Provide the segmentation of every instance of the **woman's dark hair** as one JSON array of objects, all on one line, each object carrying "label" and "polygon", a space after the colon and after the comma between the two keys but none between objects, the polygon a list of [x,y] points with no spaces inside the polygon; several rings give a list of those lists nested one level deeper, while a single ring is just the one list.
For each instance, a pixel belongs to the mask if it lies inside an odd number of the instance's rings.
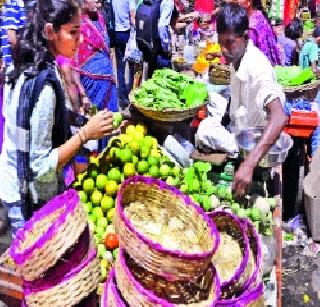
[{"label": "woman's dark hair", "polygon": [[243,7],[238,4],[234,3],[228,3],[220,11],[217,16],[217,30],[218,34],[229,32],[233,32],[240,36],[244,36],[246,32],[249,28],[249,20],[247,12]]},{"label": "woman's dark hair", "polygon": [[39,0],[34,3],[33,7],[28,7],[26,24],[22,32],[16,48],[13,53],[14,63],[14,69],[9,76],[9,81],[14,83],[22,72],[26,71],[30,74],[36,75],[40,71],[53,63],[54,57],[48,49],[48,41],[45,36],[44,29],[46,23],[53,23],[53,29],[57,31],[65,24],[70,22],[78,12],[81,7],[79,0]]},{"label": "woman's dark hair", "polygon": [[303,33],[303,25],[301,21],[297,18],[295,18],[292,22],[285,26],[285,36],[293,40],[296,40],[302,37]]}]

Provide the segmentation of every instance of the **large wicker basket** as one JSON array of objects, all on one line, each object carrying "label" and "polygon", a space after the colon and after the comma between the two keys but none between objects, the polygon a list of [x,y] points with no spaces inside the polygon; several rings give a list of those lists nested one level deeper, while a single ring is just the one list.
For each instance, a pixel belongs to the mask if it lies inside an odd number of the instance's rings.
[{"label": "large wicker basket", "polygon": [[253,287],[257,286],[261,281],[262,283],[263,268],[262,249],[261,245],[262,246],[260,237],[255,227],[250,220],[247,219],[243,219],[242,221],[245,227],[245,230],[248,236],[249,242],[249,246],[254,256],[255,260],[255,268],[251,275],[248,279],[243,286],[243,290],[255,288]]},{"label": "large wicker basket", "polygon": [[35,306],[42,307],[46,306],[51,307],[53,306],[58,307],[73,306],[79,303],[97,289],[100,278],[100,269],[99,260],[97,257],[97,253],[96,248],[92,246],[92,247],[83,261],[78,266],[74,268],[62,278],[59,282],[52,285],[49,283],[45,283],[39,287],[36,291],[32,291],[24,290],[26,304],[29,306]]},{"label": "large wicker basket", "polygon": [[87,225],[87,216],[79,201],[79,196],[75,190],[70,190],[56,197],[50,201],[42,208],[33,215],[33,216],[17,234],[15,241],[11,244],[10,255],[15,262],[18,272],[25,281],[32,281],[40,277],[50,268],[54,266],[61,257],[69,248],[75,244]]},{"label": "large wicker basket", "polygon": [[208,295],[206,299],[200,302],[195,303],[185,304],[174,303],[160,297],[153,291],[145,288],[134,276],[128,267],[125,259],[123,250],[119,252],[119,256],[115,264],[115,273],[116,283],[121,294],[129,306],[142,307],[151,307],[162,306],[166,307],[173,306],[190,306],[205,307],[214,306],[220,296],[220,284],[218,276],[214,268],[212,267],[213,274],[211,282],[211,286],[208,291]]},{"label": "large wicker basket", "polygon": [[241,248],[242,256],[241,260],[238,267],[234,269],[233,273],[229,279],[223,279],[219,270],[219,266],[221,265],[223,269],[227,264],[224,258],[220,263],[220,260],[215,258],[218,255],[219,251],[218,249],[216,256],[215,254],[213,258],[213,262],[217,269],[219,276],[221,280],[221,292],[223,298],[228,298],[233,296],[240,291],[242,291],[243,287],[247,283],[249,278],[252,276],[254,269],[254,262],[249,267],[249,260],[250,252],[248,236],[245,231],[245,228],[240,219],[234,214],[223,211],[216,211],[209,214],[209,215],[215,223],[220,233],[220,243],[219,248],[224,248],[223,246],[224,242],[221,233],[224,232],[236,240]]},{"label": "large wicker basket", "polygon": [[214,65],[210,65],[209,72],[209,79],[210,83],[218,85],[229,85],[230,83],[230,66],[221,64],[212,64]]},{"label": "large wicker basket", "polygon": [[[207,216],[201,208],[193,203],[189,196],[185,195],[180,191],[162,181],[148,177],[138,176],[130,178],[124,182],[118,192],[116,212],[114,218],[114,224],[116,231],[119,235],[121,244],[125,247],[129,255],[140,265],[147,270],[157,275],[173,280],[195,280],[207,269],[213,255],[217,248],[219,241],[219,235],[215,226],[211,219]],[[126,216],[123,209],[133,202],[147,203],[150,208],[163,208],[173,216],[179,216],[181,221],[200,238],[202,252],[197,253],[190,253],[178,250],[171,250],[154,241],[147,238],[144,234],[137,230]]]},{"label": "large wicker basket", "polygon": [[194,117],[203,106],[206,105],[206,102],[201,105],[192,108],[184,109],[166,109],[161,111],[155,108],[150,108],[144,107],[138,104],[135,100],[133,93],[131,92],[129,96],[129,99],[133,106],[141,113],[146,117],[159,121],[166,122],[170,122],[183,121],[190,118]]},{"label": "large wicker basket", "polygon": [[237,306],[256,307],[263,307],[265,306],[264,302],[263,291],[263,284],[262,282],[252,289],[245,291],[240,295],[230,299],[225,300],[221,300],[216,303],[216,307],[233,307]]},{"label": "large wicker basket", "polygon": [[101,297],[101,301],[100,306],[103,307],[127,307],[127,303],[124,301],[117,287],[115,277],[115,270],[113,267],[109,273],[108,278],[104,285],[103,295]]},{"label": "large wicker basket", "polygon": [[286,96],[287,101],[293,101],[297,99],[305,99],[311,102],[313,102],[315,99],[320,88],[320,80],[317,80],[310,83],[298,86],[284,87],[284,91]]}]

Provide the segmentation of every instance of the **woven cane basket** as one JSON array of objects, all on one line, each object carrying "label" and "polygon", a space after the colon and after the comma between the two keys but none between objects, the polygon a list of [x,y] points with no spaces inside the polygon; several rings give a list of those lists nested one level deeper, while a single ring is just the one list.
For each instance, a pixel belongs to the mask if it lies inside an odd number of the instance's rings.
[{"label": "woven cane basket", "polygon": [[79,201],[79,196],[75,190],[70,190],[54,198],[38,211],[33,216],[17,234],[15,241],[11,244],[10,254],[16,265],[17,271],[25,281],[32,281],[42,276],[49,268],[53,267],[60,258],[69,248],[75,244],[87,225],[87,216]]},{"label": "woven cane basket", "polygon": [[136,101],[132,92],[131,92],[129,96],[129,99],[133,106],[141,113],[146,117],[159,121],[166,122],[170,122],[183,121],[190,118],[193,118],[203,106],[205,106],[207,102],[206,102],[201,105],[195,107],[184,109],[166,109],[161,111],[155,108],[149,108],[139,105]]},{"label": "woven cane basket", "polygon": [[243,219],[242,222],[244,224],[246,233],[247,233],[249,241],[249,247],[251,251],[254,256],[255,264],[255,266],[254,270],[251,275],[243,286],[243,290],[250,289],[256,286],[261,282],[262,282],[263,268],[262,250],[261,239],[255,227],[249,219]]},{"label": "woven cane basket", "polygon": [[[201,208],[193,203],[191,199],[180,191],[162,181],[148,177],[138,176],[134,176],[125,181],[118,192],[116,212],[114,216],[114,224],[116,231],[119,235],[121,244],[125,247],[129,255],[141,266],[147,270],[157,275],[173,280],[196,280],[198,276],[203,274],[208,267],[212,257],[217,248],[219,241],[219,235],[215,226],[211,219],[207,216]],[[189,228],[197,237],[201,243],[201,252],[193,253],[186,251],[168,249],[157,242],[148,238],[145,234],[136,229],[127,217],[125,213],[125,208],[134,202],[138,202],[148,204],[148,208],[155,210],[166,210],[168,217],[179,217],[181,222]],[[186,235],[182,231],[181,236]]]},{"label": "woven cane basket", "polygon": [[46,306],[51,307],[53,306],[58,307],[73,306],[77,304],[97,289],[100,278],[100,267],[96,249],[92,245],[86,257],[78,266],[74,268],[61,279],[60,282],[52,286],[48,284],[43,285],[35,292],[24,289],[26,305],[30,306],[35,306],[42,307]]},{"label": "woven cane basket", "polygon": [[115,270],[113,267],[109,273],[108,278],[104,285],[103,295],[101,297],[101,301],[100,306],[103,307],[127,307],[127,305],[120,294],[116,284],[115,275]]},{"label": "woven cane basket", "polygon": [[[238,292],[243,290],[243,286],[247,283],[249,278],[252,276],[254,269],[254,261],[250,262],[249,261],[250,253],[248,236],[245,231],[245,228],[239,218],[234,214],[223,211],[217,211],[209,214],[209,215],[216,224],[217,227],[220,234],[220,244],[216,254],[213,257],[213,262],[216,267],[218,273],[221,280],[221,294],[223,298],[228,298],[232,297]],[[232,237],[239,245],[242,253],[241,260],[228,279],[223,279],[219,270],[224,270],[225,267],[229,266],[229,261],[220,255],[220,258],[218,257],[220,249],[224,250],[228,250],[228,247],[224,247],[225,242],[223,240],[223,233],[224,233]]]},{"label": "woven cane basket", "polygon": [[221,64],[212,64],[214,65],[210,65],[209,72],[209,79],[210,83],[218,85],[229,85],[230,83],[230,66]]},{"label": "woven cane basket", "polygon": [[213,274],[210,287],[208,291],[206,299],[195,303],[185,304],[181,304],[159,297],[156,293],[149,289],[146,289],[134,276],[127,265],[123,250],[121,250],[118,258],[115,264],[115,275],[116,283],[121,294],[129,306],[141,307],[150,306],[148,307],[159,306],[167,307],[172,306],[195,306],[202,307],[214,306],[219,297],[220,293],[220,284],[219,279],[216,273],[214,268],[212,267]]},{"label": "woven cane basket", "polygon": [[263,307],[265,306],[264,302],[263,291],[263,283],[261,282],[256,286],[252,289],[244,291],[242,294],[233,298],[225,300],[221,300],[216,303],[216,307],[233,307],[237,306],[256,307]]},{"label": "woven cane basket", "polygon": [[315,99],[320,88],[320,80],[317,80],[310,83],[298,86],[284,87],[284,91],[286,96],[287,101],[293,101],[297,99],[305,99],[311,102],[313,102]]}]

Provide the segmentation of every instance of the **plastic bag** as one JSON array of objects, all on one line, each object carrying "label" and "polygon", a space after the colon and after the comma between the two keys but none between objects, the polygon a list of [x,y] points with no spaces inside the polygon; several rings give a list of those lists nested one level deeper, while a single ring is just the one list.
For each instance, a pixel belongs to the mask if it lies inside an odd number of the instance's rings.
[{"label": "plastic bag", "polygon": [[138,63],[142,61],[142,54],[138,48],[137,46],[136,39],[136,32],[134,28],[132,27],[130,32],[130,36],[128,41],[126,47],[124,58],[124,61],[126,61]]}]

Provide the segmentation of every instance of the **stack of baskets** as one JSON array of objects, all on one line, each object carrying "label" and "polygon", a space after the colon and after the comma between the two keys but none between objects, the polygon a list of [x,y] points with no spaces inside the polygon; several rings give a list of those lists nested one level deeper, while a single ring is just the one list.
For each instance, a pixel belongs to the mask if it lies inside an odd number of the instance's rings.
[{"label": "stack of baskets", "polygon": [[92,236],[89,230],[86,214],[80,203],[78,193],[74,190],[70,190],[56,197],[50,201],[42,208],[33,215],[32,219],[27,222],[24,228],[20,230],[10,248],[9,253],[15,264],[16,268],[23,280],[24,304],[28,306],[75,306],[94,293],[99,283],[100,269],[97,253]]},{"label": "stack of baskets", "polygon": [[[159,180],[147,177],[136,176],[125,181],[118,193],[114,224],[120,239],[120,250],[118,258],[104,287],[101,306],[105,307],[132,306],[136,307],[143,306],[206,306],[246,306],[257,307],[264,306],[262,275],[262,259],[260,238],[253,225],[249,220],[239,218],[233,214],[223,211],[212,212],[206,215],[199,206],[195,205],[190,198],[178,190]],[[169,249],[166,242],[171,240],[163,230],[163,225],[170,224],[172,218],[176,218],[175,222],[179,227],[180,239],[192,237],[192,233],[198,235],[201,243],[201,250],[196,252],[189,244],[173,249]],[[152,219],[154,223],[150,227],[154,230],[160,225],[159,237],[166,236],[164,241],[149,236],[147,228],[139,228],[144,223],[149,223],[148,215],[153,215]],[[140,214],[135,206],[131,217],[128,213],[131,205],[144,203],[148,206],[142,208]],[[229,244],[227,236],[235,242],[239,253]],[[176,238],[176,231],[171,230],[171,238]],[[185,225],[191,232],[185,231]],[[135,224],[138,219],[140,224]],[[224,273],[227,267],[228,273]]]},{"label": "stack of baskets", "polygon": [[313,102],[315,99],[320,88],[320,80],[315,80],[309,83],[297,86],[292,86],[284,87],[284,91],[286,96],[286,100],[288,101],[292,101],[300,99],[305,99],[308,101]]},{"label": "stack of baskets", "polygon": [[[114,219],[114,224],[120,239],[120,252],[114,268],[111,272],[105,286],[102,298],[102,306],[174,306],[179,305],[202,306],[214,306],[220,296],[220,282],[212,263],[212,258],[219,244],[219,235],[213,221],[187,196],[178,190],[162,181],[147,177],[136,176],[125,181],[118,193],[116,213]],[[180,217],[174,222],[181,231],[181,237],[186,238],[191,232],[195,235],[199,244],[196,251],[192,248],[187,248],[188,244],[175,248],[168,247],[167,243],[159,242],[134,226],[133,220],[129,220],[126,209],[133,203],[145,203],[151,212],[161,212],[165,215],[159,219],[159,226],[173,218]],[[189,232],[184,233],[185,226]]]}]

